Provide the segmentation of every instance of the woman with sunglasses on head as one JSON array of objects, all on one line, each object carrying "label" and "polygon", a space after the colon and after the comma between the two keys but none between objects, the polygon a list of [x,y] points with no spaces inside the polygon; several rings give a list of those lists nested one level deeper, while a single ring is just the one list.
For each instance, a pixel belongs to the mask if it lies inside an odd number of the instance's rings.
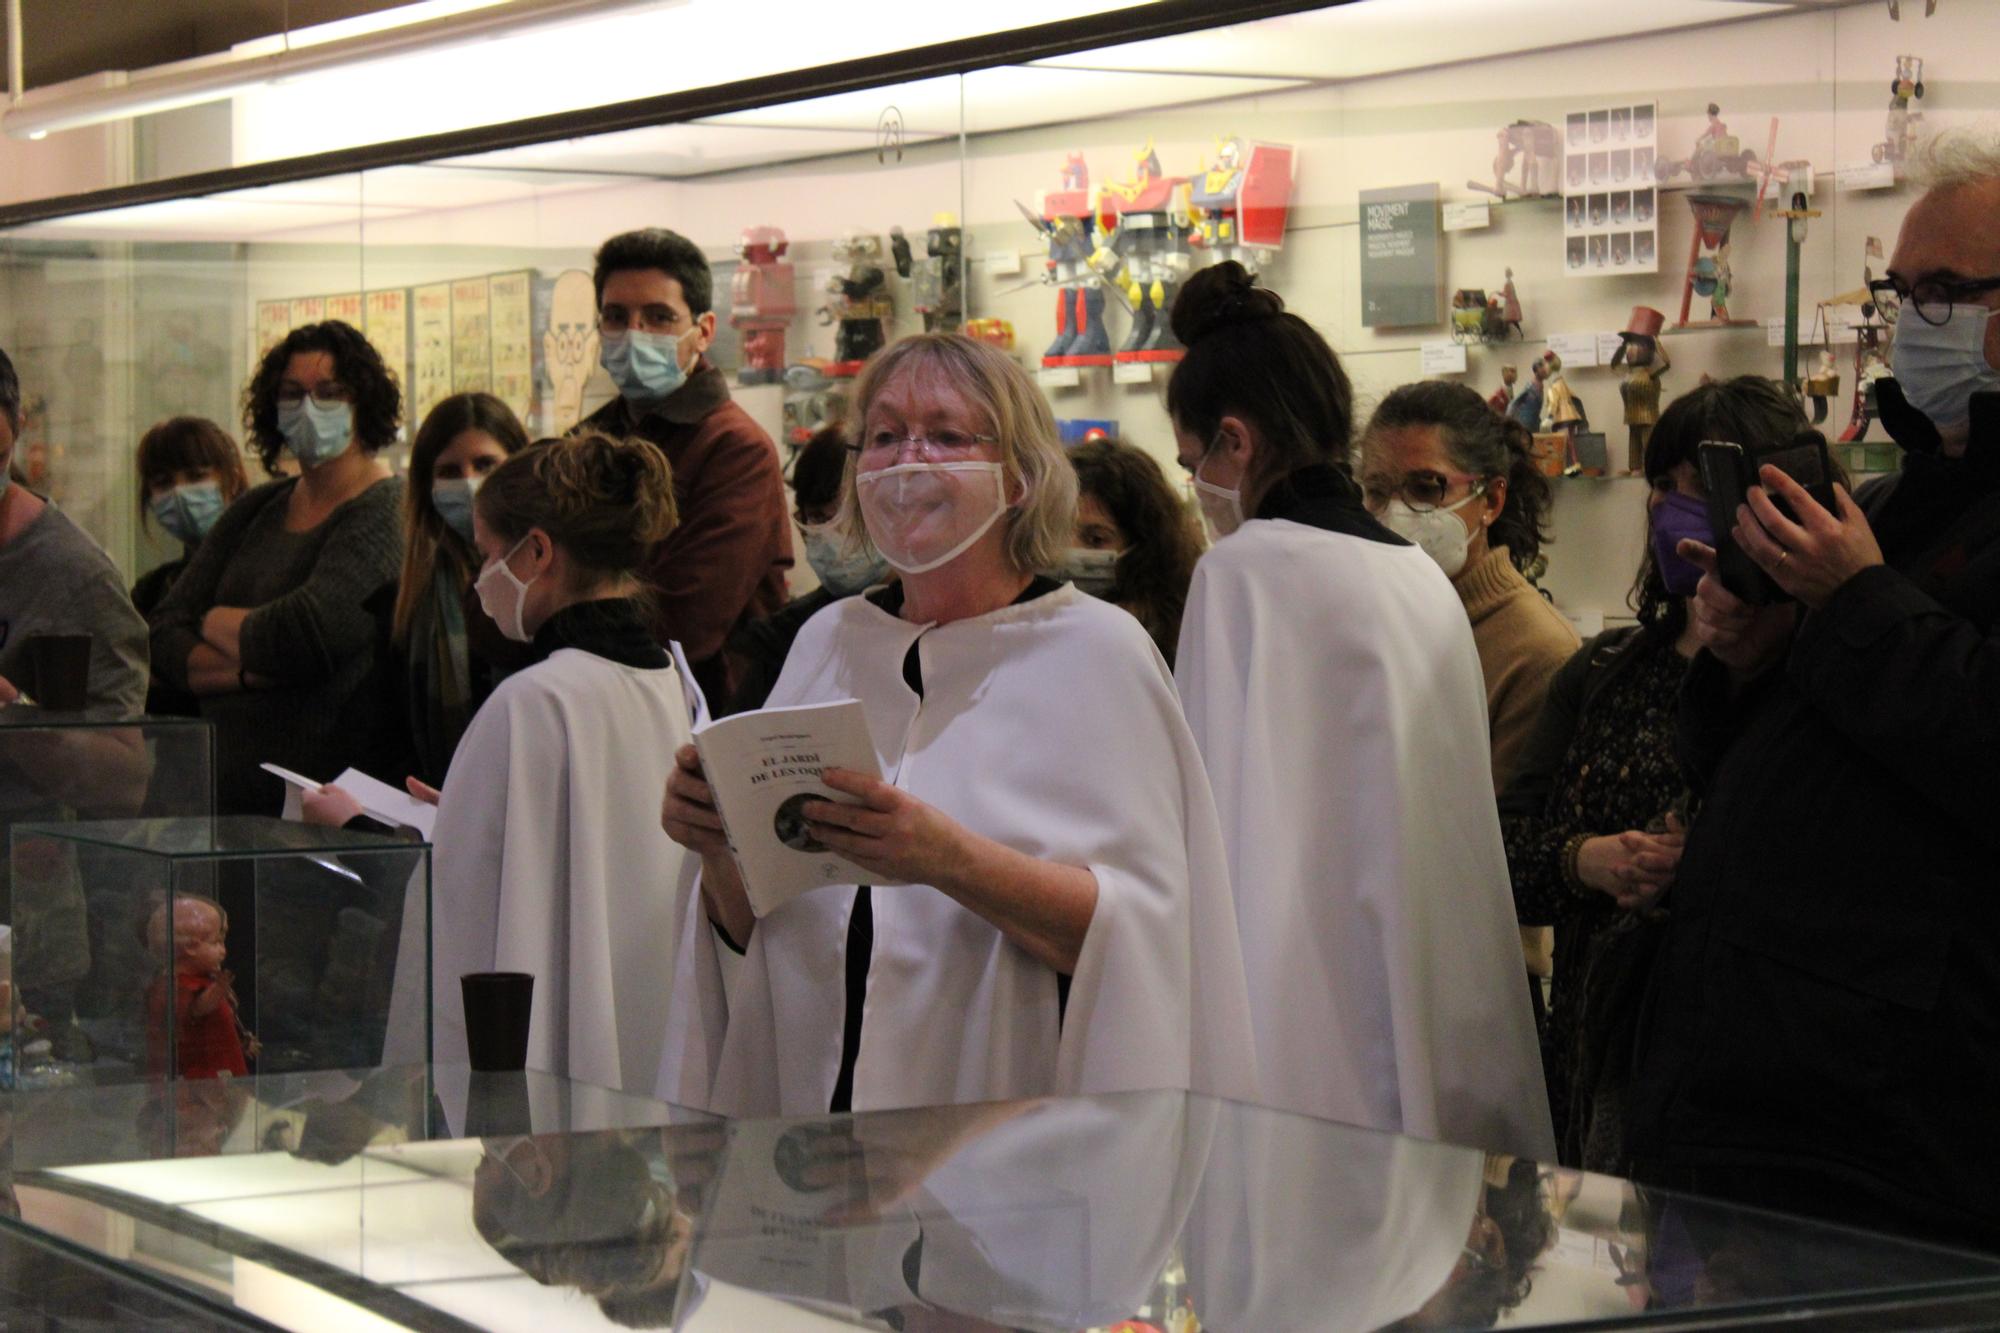
[{"label": "woman with sunglasses on head", "polygon": [[769,702],[773,707],[859,699],[885,780],[830,768],[823,779],[847,800],[804,804],[811,835],[879,882],[823,887],[754,916],[693,747],[683,749],[663,806],[664,827],[696,855],[660,1096],[730,1114],[803,1114],[1167,1087],[1254,1098],[1255,1086],[1241,968],[1213,804],[1167,672],[1137,621],[1104,602],[1044,576],[1071,540],[1077,490],[1046,400],[1013,359],[960,334],[910,336],[872,359],[854,387],[857,444],[835,522],[851,549],[880,551],[900,581],[832,604],[799,632]]},{"label": "woman with sunglasses on head", "polygon": [[1363,433],[1360,478],[1368,508],[1389,529],[1420,547],[1449,577],[1470,622],[1485,684],[1494,790],[1503,788],[1539,712],[1550,680],[1580,642],[1570,622],[1523,576],[1538,565],[1553,497],[1548,481],[1531,458],[1532,439],[1522,424],[1497,415],[1468,386],[1430,380],[1404,385],[1384,397]]},{"label": "woman with sunglasses on head", "polygon": [[1232,260],[1194,274],[1173,307],[1173,331],[1188,350],[1169,381],[1167,403],[1180,451],[1218,540],[1195,568],[1176,663],[1180,692],[1223,813],[1266,1105],[1350,1123],[1545,1159],[1554,1149],[1493,796],[1479,662],[1463,607],[1434,561],[1369,514],[1348,460],[1354,398],[1344,368],[1321,336]]},{"label": "woman with sunglasses on head", "polygon": [[410,455],[403,516],[405,543],[390,635],[402,662],[415,778],[433,787],[441,783],[466,726],[502,677],[533,659],[527,649],[507,639],[480,606],[473,585],[481,561],[473,543],[475,497],[494,468],[527,446],[526,432],[505,403],[488,393],[460,393],[438,402],[419,427]]},{"label": "woman with sunglasses on head", "polygon": [[[680,677],[649,629],[642,563],[677,521],[669,468],[656,447],[587,432],[521,450],[488,473],[473,502],[474,545],[482,562],[475,595],[504,636],[528,648],[536,661],[500,683],[473,719],[452,759],[437,813],[431,943],[433,1049],[440,1062],[462,1061],[467,1049],[459,978],[474,971],[524,971],[536,976],[527,1066],[623,1092],[651,1092],[664,1042],[680,850],[656,829],[656,803],[677,746],[689,738],[688,706]],[[406,946],[397,984],[399,1014],[423,1003],[421,977]]]},{"label": "woman with sunglasses on head", "polygon": [[248,436],[268,470],[287,452],[298,461],[302,472],[250,490],[225,511],[151,619],[153,670],[173,687],[194,694],[216,732],[218,804],[223,813],[278,814],[284,784],[258,767],[265,761],[320,778],[394,762],[407,748],[406,726],[385,704],[386,665],[370,598],[395,582],[401,550],[401,484],[375,456],[396,438],[402,398],[394,377],[362,334],[338,320],[297,328],[266,353],[243,395]]}]

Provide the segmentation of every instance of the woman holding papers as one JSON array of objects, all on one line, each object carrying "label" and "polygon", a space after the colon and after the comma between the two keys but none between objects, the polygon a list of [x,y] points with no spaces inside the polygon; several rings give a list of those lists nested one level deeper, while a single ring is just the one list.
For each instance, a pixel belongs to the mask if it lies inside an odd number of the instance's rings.
[{"label": "woman holding papers", "polygon": [[[656,829],[654,807],[677,747],[689,738],[688,707],[670,657],[650,636],[635,569],[676,522],[669,470],[658,449],[589,433],[517,452],[489,473],[474,502],[474,542],[484,563],[475,587],[486,612],[510,640],[530,644],[539,661],[503,681],[475,715],[451,763],[436,818],[432,935],[433,1047],[440,1063],[466,1058],[459,977],[474,971],[513,970],[536,976],[528,1066],[611,1088],[651,1092],[664,1039],[679,849]],[[408,967],[398,995],[407,1004],[423,988]]]},{"label": "woman holding papers", "polygon": [[834,603],[801,630],[768,703],[774,708],[859,699],[884,781],[830,768],[823,777],[843,798],[803,806],[812,834],[869,881],[816,888],[755,917],[692,746],[683,750],[662,810],[666,830],[695,853],[660,1095],[734,1114],[798,1114],[1162,1087],[1253,1097],[1255,1090],[1243,982],[1215,809],[1161,658],[1128,613],[1033,572],[1053,565],[1072,534],[1076,487],[1044,398],[1009,357],[960,335],[924,334],[899,342],[866,367],[854,391],[855,449],[837,523],[855,548],[877,550],[902,576],[899,584]]},{"label": "woman holding papers", "polygon": [[1169,381],[1168,404],[1181,454],[1219,541],[1197,564],[1176,660],[1180,691],[1223,813],[1266,1103],[1286,1110],[1548,1160],[1553,1143],[1492,788],[1482,674],[1462,604],[1436,562],[1371,516],[1349,468],[1352,392],[1336,357],[1318,333],[1231,261],[1192,276],[1174,306],[1173,329],[1189,350]]}]

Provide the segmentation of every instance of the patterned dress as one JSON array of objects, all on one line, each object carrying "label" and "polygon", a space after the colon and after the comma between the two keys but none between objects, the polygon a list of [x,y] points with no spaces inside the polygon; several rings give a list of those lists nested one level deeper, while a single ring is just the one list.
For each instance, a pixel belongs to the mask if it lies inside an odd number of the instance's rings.
[{"label": "patterned dress", "polygon": [[[1578,1068],[1579,1022],[1590,1000],[1584,977],[1594,939],[1625,915],[1609,896],[1592,889],[1573,890],[1564,880],[1563,851],[1573,837],[1617,834],[1632,829],[1662,829],[1667,812],[1680,808],[1686,788],[1673,751],[1679,687],[1687,665],[1667,631],[1613,630],[1586,643],[1557,676],[1541,719],[1501,804],[1502,826],[1518,916],[1522,924],[1555,926],[1555,966],[1543,1055],[1558,1143],[1571,1143],[1570,1117]],[[1598,972],[1588,984],[1601,989],[1611,979]]]}]

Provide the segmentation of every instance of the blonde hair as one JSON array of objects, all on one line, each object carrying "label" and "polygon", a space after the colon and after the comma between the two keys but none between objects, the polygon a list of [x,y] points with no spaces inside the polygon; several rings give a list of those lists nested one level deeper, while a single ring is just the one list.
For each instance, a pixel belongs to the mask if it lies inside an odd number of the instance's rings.
[{"label": "blonde hair", "polygon": [[1951,190],[2000,179],[2000,132],[1992,124],[1943,130],[1925,138],[1913,152],[1910,170],[1911,179],[1925,191]]},{"label": "blonde hair", "polygon": [[[959,334],[929,333],[908,336],[874,356],[855,383],[851,421],[855,440],[865,439],[872,405],[890,383],[909,376],[927,376],[959,393],[988,422],[987,431],[998,438],[1005,489],[1021,494],[1005,518],[1005,559],[1016,572],[1031,573],[1056,566],[1073,540],[1078,487],[1046,399],[1016,361],[990,345]],[[855,494],[855,455],[849,454],[834,528],[851,547],[873,552]]]}]

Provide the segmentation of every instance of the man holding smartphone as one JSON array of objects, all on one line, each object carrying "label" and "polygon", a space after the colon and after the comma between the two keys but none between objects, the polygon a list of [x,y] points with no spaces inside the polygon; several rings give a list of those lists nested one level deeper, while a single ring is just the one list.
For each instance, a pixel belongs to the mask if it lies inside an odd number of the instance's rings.
[{"label": "man holding smartphone", "polygon": [[1683,690],[1680,750],[1702,804],[1689,833],[1639,1035],[1627,1147],[1635,1175],[1652,1183],[1987,1250],[2000,1250],[2000,1165],[1991,1130],[2000,1095],[2000,770],[2000,319],[2000,139],[1942,135],[1918,157],[1926,192],[1909,211],[1876,304],[1895,327],[1894,378],[1879,385],[1883,421],[1905,452],[1904,470],[1821,505],[1780,469],[1764,466],[1734,516],[1733,541],[1791,599],[1753,606],[1725,589],[1711,548],[1684,541],[1680,553],[1706,570],[1690,610],[1702,647]]}]

